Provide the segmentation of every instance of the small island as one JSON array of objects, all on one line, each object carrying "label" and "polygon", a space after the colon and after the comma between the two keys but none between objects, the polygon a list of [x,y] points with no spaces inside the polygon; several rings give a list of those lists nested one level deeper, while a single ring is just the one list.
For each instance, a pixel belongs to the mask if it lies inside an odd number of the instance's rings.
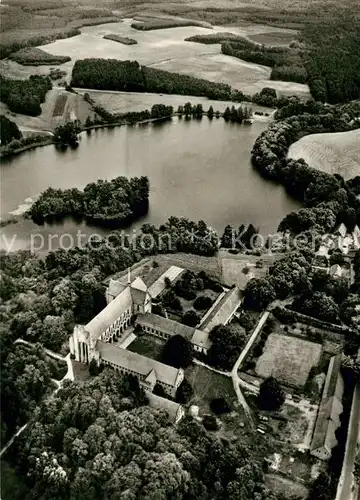
[{"label": "small island", "polygon": [[65,190],[49,188],[42,193],[36,201],[26,213],[25,217],[30,218],[39,225],[68,217],[73,217],[86,220],[96,225],[114,228],[122,227],[133,222],[148,212],[149,182],[147,177],[134,178],[118,177],[110,181],[102,180],[85,185],[84,192],[74,188]]},{"label": "small island", "polygon": [[116,42],[121,43],[125,45],[134,45],[138,43],[136,40],[128,37],[123,37],[119,35],[115,34],[107,34],[102,37],[107,40],[111,40]]}]

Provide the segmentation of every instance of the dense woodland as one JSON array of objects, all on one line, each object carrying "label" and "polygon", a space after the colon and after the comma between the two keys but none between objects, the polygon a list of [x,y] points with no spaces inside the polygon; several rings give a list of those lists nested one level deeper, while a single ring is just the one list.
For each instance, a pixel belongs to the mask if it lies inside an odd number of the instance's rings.
[{"label": "dense woodland", "polygon": [[238,58],[246,61],[271,67],[272,68],[271,79],[276,80],[291,81],[301,83],[307,83],[307,73],[303,63],[302,50],[296,46],[292,48],[288,47],[270,47],[254,43],[246,39],[234,41],[226,41],[221,44],[221,50],[223,54]]},{"label": "dense woodland", "polygon": [[[296,234],[307,231],[315,231],[322,234],[331,230],[339,223],[344,222],[350,229],[360,222],[360,202],[351,188],[351,184],[346,183],[340,176],[329,174],[309,167],[302,159],[298,160],[286,159],[289,146],[303,136],[311,133],[347,131],[359,127],[360,105],[359,100],[344,106],[327,107],[323,110],[320,104],[320,114],[299,113],[299,101],[294,100],[294,108],[291,104],[278,112],[278,118],[288,116],[284,119],[273,123],[256,140],[252,153],[253,166],[266,178],[282,183],[291,196],[295,197],[305,204],[306,208],[288,214],[279,225],[279,231],[289,230]],[[300,105],[306,109],[317,105],[310,103]]]},{"label": "dense woodland", "polygon": [[178,94],[205,96],[212,99],[228,99],[232,92],[230,86],[225,84],[212,82],[186,75],[164,71],[139,65],[138,61],[123,61],[112,59],[85,59],[76,61],[73,69],[71,86],[108,90]]},{"label": "dense woodland", "polygon": [[12,112],[36,116],[41,113],[41,105],[45,100],[46,93],[52,88],[51,80],[47,77],[35,75],[30,76],[28,80],[19,80],[7,79],[0,75],[1,95],[1,99],[9,108]]},{"label": "dense woodland", "polygon": [[3,115],[0,115],[0,136],[1,146],[5,145],[9,143],[14,140],[18,140],[22,138],[22,134],[15,122],[12,121]]},{"label": "dense woodland", "polygon": [[360,98],[360,59],[358,55],[360,51],[360,18],[356,18],[351,11],[342,15],[340,11],[332,20],[318,24],[314,26],[309,26],[304,30],[303,35],[308,51],[305,61],[306,68],[309,76],[308,81],[313,98],[318,101],[333,103],[340,103]]},{"label": "dense woodland", "polygon": [[100,225],[121,226],[128,224],[146,213],[148,209],[149,183],[147,177],[135,178],[128,179],[124,177],[119,177],[109,181],[100,180],[96,182],[87,184],[83,191],[74,188],[65,190],[49,188],[42,193],[26,214],[26,216],[38,224],[53,220],[60,220],[68,216],[83,218]]},{"label": "dense woodland", "polygon": [[169,424],[165,410],[152,410],[146,404],[146,398],[136,379],[129,377],[113,376],[112,370],[105,370],[102,374],[82,385],[72,382],[66,384],[52,400],[47,400],[35,414],[31,424],[14,445],[11,456],[32,493],[24,499],[33,498],[48,500],[69,498],[73,500],[114,499],[122,498],[150,500],[217,500],[251,498],[259,500],[279,500],[265,487],[263,465],[253,459],[252,450],[244,446],[238,441],[231,442],[211,437],[200,424],[191,418],[183,420],[176,428]]}]

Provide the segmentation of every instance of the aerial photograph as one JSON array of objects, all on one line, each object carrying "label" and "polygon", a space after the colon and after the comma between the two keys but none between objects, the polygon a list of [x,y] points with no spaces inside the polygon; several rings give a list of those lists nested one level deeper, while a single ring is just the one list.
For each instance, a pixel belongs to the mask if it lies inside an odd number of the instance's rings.
[{"label": "aerial photograph", "polygon": [[0,389],[1,395],[0,500],[360,500],[360,0],[0,0]]}]

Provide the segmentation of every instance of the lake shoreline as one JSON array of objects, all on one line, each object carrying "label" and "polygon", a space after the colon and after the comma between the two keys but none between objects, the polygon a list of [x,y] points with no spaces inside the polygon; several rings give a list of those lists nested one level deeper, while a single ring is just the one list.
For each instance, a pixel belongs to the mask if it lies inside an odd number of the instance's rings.
[{"label": "lake shoreline", "polygon": [[[150,123],[161,122],[170,120],[176,117],[192,120],[200,118],[193,117],[192,115],[188,118],[183,114],[176,112],[167,117],[152,118],[136,121],[135,123],[120,121],[112,123],[101,123],[82,127],[81,132],[87,132],[96,129],[112,128],[126,126],[142,125]],[[7,153],[0,151],[0,159],[13,157],[25,151],[53,144],[57,144],[51,137],[50,139],[35,143],[26,145]],[[255,118],[251,118],[255,121],[262,121],[271,122],[271,117],[270,113],[268,117],[264,117],[260,120],[258,116]],[[215,119],[224,118],[224,113],[220,113],[218,116],[214,115],[211,119]],[[205,116],[208,116],[208,112],[203,111],[201,119]],[[251,123],[244,122],[244,125],[251,125]]]}]

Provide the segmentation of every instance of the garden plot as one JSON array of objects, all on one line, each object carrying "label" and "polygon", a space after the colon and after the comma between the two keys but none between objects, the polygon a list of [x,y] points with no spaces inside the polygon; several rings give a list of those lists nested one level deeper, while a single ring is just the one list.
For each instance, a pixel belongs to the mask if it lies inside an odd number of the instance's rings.
[{"label": "garden plot", "polygon": [[309,373],[312,367],[317,366],[321,358],[322,350],[322,345],[293,337],[271,333],[266,342],[263,353],[257,361],[255,370],[257,375],[263,378],[274,376],[279,382],[290,386],[299,387],[303,387],[308,379]]}]

